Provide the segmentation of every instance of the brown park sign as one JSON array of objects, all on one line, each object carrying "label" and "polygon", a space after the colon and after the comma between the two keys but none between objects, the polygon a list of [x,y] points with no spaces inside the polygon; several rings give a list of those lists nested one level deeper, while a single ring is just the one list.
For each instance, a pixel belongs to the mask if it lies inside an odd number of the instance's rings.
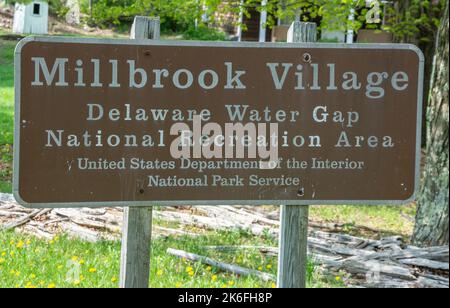
[{"label": "brown park sign", "polygon": [[423,56],[416,47],[409,45],[273,44],[175,42],[104,40],[61,38],[27,38],[19,43],[16,53],[16,111],[14,177],[14,193],[19,203],[32,207],[161,205],[194,204],[400,204],[413,200],[419,183],[419,176]]}]

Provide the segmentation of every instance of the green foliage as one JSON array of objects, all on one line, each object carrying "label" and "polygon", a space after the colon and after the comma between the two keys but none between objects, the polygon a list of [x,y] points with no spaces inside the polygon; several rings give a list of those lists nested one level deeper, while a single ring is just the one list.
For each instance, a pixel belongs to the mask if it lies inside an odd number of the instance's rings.
[{"label": "green foliage", "polygon": [[13,137],[14,115],[14,72],[13,67],[15,42],[13,42],[0,40],[0,192],[11,192],[12,162],[12,149]]},{"label": "green foliage", "polygon": [[184,32],[183,37],[184,39],[189,40],[214,41],[222,41],[226,40],[226,35],[224,32],[217,30],[213,28],[210,28],[204,25],[200,25],[199,27],[191,26],[188,30]]},{"label": "green foliage", "polygon": [[384,29],[394,34],[397,39],[402,42],[417,43],[432,43],[440,23],[440,20],[444,6],[446,0],[431,1],[429,0],[418,0],[402,1],[398,0],[395,5],[387,6],[387,25]]},{"label": "green foliage", "polygon": [[[136,15],[151,16],[160,16],[162,25],[162,31],[167,31],[169,30],[181,32],[187,30],[195,24],[195,20],[200,20],[202,12],[200,2],[196,0],[173,0],[169,1],[151,0],[99,0],[94,2],[92,9],[92,15],[89,19],[89,23],[105,27],[113,25],[117,26],[130,24]],[[81,7],[83,13],[89,16],[90,12],[87,0],[83,0]]]},{"label": "green foliage", "polygon": [[[80,0],[82,12],[88,17],[89,24],[105,27],[115,26],[119,28],[129,26],[136,15],[151,16],[157,16],[161,17],[162,31],[185,32],[191,32],[192,28],[196,22],[214,23],[217,16],[221,13],[232,13],[237,15],[241,12],[248,17],[253,10],[262,11],[261,0],[230,0],[226,1],[218,0],[93,0],[92,17],[88,0]],[[302,21],[319,21],[321,30],[341,30],[352,29],[357,32],[362,27],[370,29],[380,29],[380,24],[367,23],[366,16],[371,8],[367,8],[365,0],[269,0],[264,8],[268,13],[267,27],[275,26],[277,19],[293,21],[296,16],[301,16]],[[394,3],[384,4],[380,1],[380,13],[386,12],[386,25],[383,29],[393,33],[398,40],[408,42],[413,38],[417,38],[421,42],[431,42],[440,22],[444,0],[433,1],[429,0],[395,0]],[[68,10],[64,0],[49,0],[51,14],[64,17]],[[355,13],[355,20],[351,22],[348,18],[353,9]]]},{"label": "green foliage", "polygon": [[50,14],[55,15],[58,17],[63,17],[69,12],[69,8],[65,5],[67,1],[63,0],[47,0],[47,1],[49,4],[49,8]]},{"label": "green foliage", "polygon": [[[102,26],[129,24],[135,15],[154,16],[160,16],[163,30],[170,30],[179,32],[190,31],[195,22],[201,21],[213,24],[219,13],[232,13],[237,15],[241,12],[249,17],[252,10],[262,11],[261,0],[241,0],[222,1],[218,0],[173,0],[169,1],[153,0],[141,0],[137,1],[127,0],[99,0],[94,2],[92,10],[91,23]],[[270,0],[264,8],[269,13],[267,24],[270,27],[275,25],[278,18],[292,20],[300,13],[303,21],[319,18],[323,20],[324,28],[331,30],[351,28],[355,30],[359,29],[362,24],[361,20],[349,21],[348,17],[351,10],[360,6],[361,1],[345,0]],[[87,0],[83,0],[81,8],[85,14],[89,14],[89,6],[86,4]]]},{"label": "green foliage", "polygon": [[[369,29],[381,29],[381,23],[369,23],[366,17],[376,11],[373,5],[367,8],[365,0],[269,0],[264,8],[269,14],[267,23],[268,27],[274,26],[277,19],[292,21],[297,16],[301,16],[301,21],[319,21],[319,28],[323,30],[343,30],[350,29],[357,31],[363,27]],[[391,32],[398,38],[408,41],[408,36],[419,36],[421,41],[432,41],[439,24],[445,0],[432,1],[428,0],[397,0],[392,3],[386,4],[380,1],[379,13],[382,19],[385,11],[385,21],[387,25],[383,29]],[[205,2],[212,17],[214,11],[225,12],[233,12],[237,14],[242,10],[243,14],[250,16],[249,12],[253,10],[262,11],[261,0],[244,0],[241,7],[241,0],[230,0],[223,4],[216,0],[207,0]],[[354,10],[355,20],[351,21],[348,17]]]},{"label": "green foliage", "polygon": [[301,16],[301,20],[305,22],[321,19],[321,29],[334,30],[344,30],[349,28],[356,31],[363,25],[358,15],[354,21],[347,20],[353,8],[354,10],[364,6],[365,2],[361,0],[269,0],[264,7],[261,4],[261,0],[244,0],[241,7],[241,0],[231,0],[223,4],[217,3],[221,1],[211,0],[206,1],[209,11],[230,12],[238,14],[241,10],[244,15],[249,16],[252,10],[262,11],[264,8],[268,13],[268,17],[267,26],[271,27],[275,25],[278,19],[292,21],[298,16]]},{"label": "green foliage", "polygon": [[7,193],[11,193],[12,191],[12,185],[10,181],[4,181],[0,180],[0,192]]},{"label": "green foliage", "polygon": [[14,84],[13,58],[15,45],[13,42],[1,41],[0,39],[0,146],[3,145],[12,144],[13,140],[13,118]]}]

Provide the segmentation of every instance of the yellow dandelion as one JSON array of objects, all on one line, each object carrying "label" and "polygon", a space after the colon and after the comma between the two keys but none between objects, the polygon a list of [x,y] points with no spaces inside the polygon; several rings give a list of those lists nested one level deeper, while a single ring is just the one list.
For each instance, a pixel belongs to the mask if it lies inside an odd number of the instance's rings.
[{"label": "yellow dandelion", "polygon": [[212,270],[212,267],[210,266],[208,266],[206,270],[209,272],[213,271]]},{"label": "yellow dandelion", "polygon": [[228,284],[230,287],[233,286],[234,286],[235,282],[233,281],[229,281]]},{"label": "yellow dandelion", "polygon": [[79,258],[76,256],[74,256],[70,259],[74,262],[77,262]]},{"label": "yellow dandelion", "polygon": [[0,264],[2,264],[6,262],[7,261],[3,258],[0,258]]},{"label": "yellow dandelion", "polygon": [[54,283],[50,283],[47,287],[47,288],[52,289],[56,288],[56,285]]},{"label": "yellow dandelion", "polygon": [[31,274],[30,277],[31,279],[35,279],[36,277],[36,275],[35,274]]},{"label": "yellow dandelion", "polygon": [[112,283],[116,283],[117,282],[117,278],[115,277],[114,276],[111,280]]},{"label": "yellow dandelion", "polygon": [[85,260],[81,259],[79,262],[80,265],[84,265],[85,264]]},{"label": "yellow dandelion", "polygon": [[211,277],[212,281],[217,281],[218,277],[217,275],[214,275]]},{"label": "yellow dandelion", "polygon": [[89,271],[89,273],[96,273],[97,271],[97,269],[95,268],[91,268],[87,271]]},{"label": "yellow dandelion", "polygon": [[31,240],[27,240],[26,243],[27,246],[31,244]]},{"label": "yellow dandelion", "polygon": [[341,281],[341,277],[340,276],[336,276],[335,279],[337,282]]},{"label": "yellow dandelion", "polygon": [[269,270],[272,269],[272,265],[270,264],[265,267]]},{"label": "yellow dandelion", "polygon": [[80,281],[80,280],[76,280],[72,283],[77,286],[78,284],[79,286],[81,282]]},{"label": "yellow dandelion", "polygon": [[277,288],[277,285],[274,283],[273,282],[271,287],[273,288]]},{"label": "yellow dandelion", "polygon": [[176,283],[175,287],[177,288],[181,288],[182,287],[182,283],[178,282],[179,283]]},{"label": "yellow dandelion", "polygon": [[263,269],[263,267],[261,266],[257,268],[259,269],[257,270],[262,271]]},{"label": "yellow dandelion", "polygon": [[57,265],[57,269],[60,270],[63,268],[63,265]]},{"label": "yellow dandelion", "polygon": [[20,271],[11,270],[10,273],[13,277],[14,276],[19,277],[20,275]]},{"label": "yellow dandelion", "polygon": [[7,253],[4,251],[1,253],[2,258],[3,257],[5,257]]},{"label": "yellow dandelion", "polygon": [[189,267],[186,268],[186,272],[188,272],[188,273],[193,271],[193,268],[189,266]]},{"label": "yellow dandelion", "polygon": [[162,276],[164,272],[162,271],[164,270],[158,270],[156,274],[158,275],[156,276]]},{"label": "yellow dandelion", "polygon": [[16,247],[16,248],[20,249],[24,247],[25,243],[24,242],[20,240],[17,244]]}]

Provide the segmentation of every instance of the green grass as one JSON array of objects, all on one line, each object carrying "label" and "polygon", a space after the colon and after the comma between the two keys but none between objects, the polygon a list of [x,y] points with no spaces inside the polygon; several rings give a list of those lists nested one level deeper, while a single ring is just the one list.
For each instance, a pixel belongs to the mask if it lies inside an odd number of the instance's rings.
[{"label": "green grass", "polygon": [[11,192],[11,174],[12,154],[14,115],[14,51],[16,43],[14,42],[0,40],[0,192]]},{"label": "green grass", "polygon": [[0,145],[12,144],[13,140],[13,118],[14,110],[13,112],[14,94],[14,71],[13,66],[15,42],[3,41],[0,40]]},{"label": "green grass", "polygon": [[[311,206],[310,218],[316,221],[320,221],[334,223],[340,223],[345,225],[343,231],[357,235],[371,237],[380,237],[394,235],[403,235],[407,241],[413,231],[416,208],[415,204],[411,204],[407,206]],[[376,230],[377,232],[361,229],[360,226],[364,226],[370,229]]]},{"label": "green grass", "polygon": [[[120,242],[100,242],[95,244],[77,240],[72,240],[65,236],[49,241],[41,240],[31,237],[11,232],[2,232],[0,236],[0,288],[17,287],[21,288],[74,287],[94,287],[113,288],[118,286],[120,251]],[[167,248],[179,249],[208,256],[215,259],[270,273],[276,275],[276,258],[265,256],[256,251],[242,251],[235,253],[223,253],[205,250],[204,246],[215,245],[275,245],[275,239],[265,237],[257,238],[245,232],[218,232],[199,237],[160,238],[153,241],[151,264],[151,287],[165,287],[219,288],[230,287],[269,288],[274,287],[273,282],[265,282],[255,277],[239,277],[199,263],[194,263],[171,256],[166,253]],[[315,265],[308,265],[309,287],[339,287],[343,286],[340,282],[336,282],[334,278],[322,279],[316,272]]]},{"label": "green grass", "polygon": [[8,181],[0,181],[0,192],[12,192],[12,183]]}]

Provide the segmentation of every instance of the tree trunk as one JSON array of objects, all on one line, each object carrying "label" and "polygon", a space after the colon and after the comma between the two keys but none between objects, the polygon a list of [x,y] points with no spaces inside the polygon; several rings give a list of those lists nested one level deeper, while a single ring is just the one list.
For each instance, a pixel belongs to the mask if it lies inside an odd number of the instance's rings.
[{"label": "tree trunk", "polygon": [[66,15],[66,22],[70,25],[79,25],[81,21],[80,18],[81,13],[80,10],[80,1],[78,0],[67,0],[66,5],[69,9]]},{"label": "tree trunk", "polygon": [[428,129],[427,130],[427,139],[426,164],[421,193],[418,202],[419,207],[416,219],[416,224],[413,237],[413,244],[421,246],[449,245],[449,146],[448,142],[449,136],[449,57],[449,5],[447,1],[445,11],[439,31],[437,41],[431,86],[430,96],[427,114]]}]

